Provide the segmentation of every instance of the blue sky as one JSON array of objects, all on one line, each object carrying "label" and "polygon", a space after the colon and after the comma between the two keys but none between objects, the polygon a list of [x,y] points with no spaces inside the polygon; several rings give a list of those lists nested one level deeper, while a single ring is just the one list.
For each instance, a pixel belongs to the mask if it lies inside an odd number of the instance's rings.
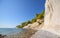
[{"label": "blue sky", "polygon": [[45,0],[0,0],[0,28],[13,28],[22,23],[23,22],[30,20],[35,17],[36,12],[37,13],[41,13],[44,9]]}]

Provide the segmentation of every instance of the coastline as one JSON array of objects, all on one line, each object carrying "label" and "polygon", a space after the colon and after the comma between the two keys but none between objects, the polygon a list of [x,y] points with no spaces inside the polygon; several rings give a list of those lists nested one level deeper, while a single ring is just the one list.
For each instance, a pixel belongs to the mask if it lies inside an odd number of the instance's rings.
[{"label": "coastline", "polygon": [[[37,30],[29,29],[24,29],[24,31],[22,32],[18,32],[5,35],[1,36],[1,38],[29,38],[30,37],[34,34],[36,34],[34,33],[38,31]],[[5,37],[3,37],[3,36],[4,36]]]}]

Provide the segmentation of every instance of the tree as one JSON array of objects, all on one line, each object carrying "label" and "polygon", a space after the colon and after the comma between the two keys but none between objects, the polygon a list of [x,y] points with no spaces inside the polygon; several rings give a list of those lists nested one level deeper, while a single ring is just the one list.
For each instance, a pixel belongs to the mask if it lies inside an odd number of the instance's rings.
[{"label": "tree", "polygon": [[36,14],[36,19],[40,19],[44,18],[44,11],[40,14]]},{"label": "tree", "polygon": [[30,20],[26,23],[31,24],[32,22]]},{"label": "tree", "polygon": [[18,28],[22,28],[22,25],[17,25],[19,26],[15,26]]},{"label": "tree", "polygon": [[34,17],[31,21],[32,23],[36,22],[36,19]]},{"label": "tree", "polygon": [[[30,20],[26,22],[24,22],[20,25],[16,26],[18,28],[24,28],[22,27],[29,25],[27,24],[31,24],[37,21],[37,19],[41,19],[44,18],[44,12],[46,11],[44,11],[40,14],[36,14],[36,17],[31,20]],[[39,24],[41,24],[40,21]]]}]

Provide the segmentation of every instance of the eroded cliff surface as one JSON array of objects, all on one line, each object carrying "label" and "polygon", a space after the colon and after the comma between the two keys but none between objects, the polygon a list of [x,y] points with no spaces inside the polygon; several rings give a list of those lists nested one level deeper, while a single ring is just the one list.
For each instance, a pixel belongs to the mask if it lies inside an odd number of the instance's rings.
[{"label": "eroded cliff surface", "polygon": [[44,24],[46,28],[46,29],[56,34],[60,35],[60,0],[46,0],[45,7],[45,13]]}]

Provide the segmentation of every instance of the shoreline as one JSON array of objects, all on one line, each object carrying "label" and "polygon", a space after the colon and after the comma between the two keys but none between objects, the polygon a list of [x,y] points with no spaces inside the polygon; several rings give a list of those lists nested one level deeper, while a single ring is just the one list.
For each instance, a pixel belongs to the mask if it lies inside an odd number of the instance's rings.
[{"label": "shoreline", "polygon": [[[24,31],[20,32],[18,32],[14,33],[1,36],[1,38],[29,38],[30,37],[34,34],[36,34],[34,33],[38,31],[36,30],[31,29],[27,28],[29,29],[24,29]],[[2,35],[2,34],[1,33],[1,35]],[[4,36],[5,37],[3,37],[3,36]]]}]

